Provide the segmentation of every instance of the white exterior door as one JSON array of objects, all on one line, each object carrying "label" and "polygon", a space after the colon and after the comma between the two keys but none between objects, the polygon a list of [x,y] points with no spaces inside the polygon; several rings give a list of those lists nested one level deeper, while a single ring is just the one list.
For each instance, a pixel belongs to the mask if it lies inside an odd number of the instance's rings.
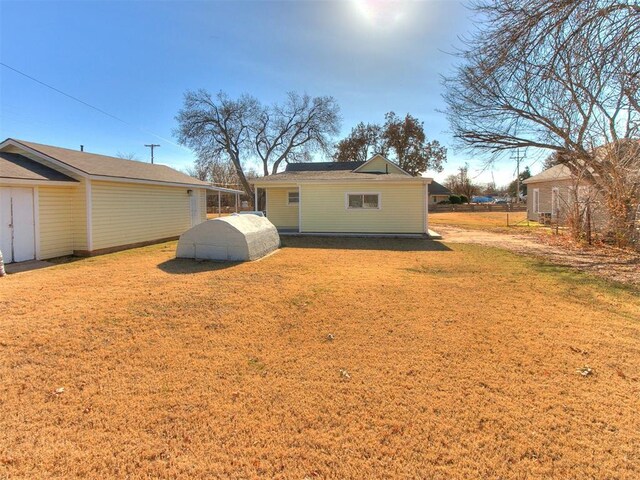
[{"label": "white exterior door", "polygon": [[1,187],[0,192],[0,248],[6,263],[17,262],[35,259],[35,227],[34,204],[34,193],[32,188],[12,188]]},{"label": "white exterior door", "polygon": [[200,223],[200,214],[199,195],[199,191],[193,191],[190,200],[191,224],[192,227]]}]

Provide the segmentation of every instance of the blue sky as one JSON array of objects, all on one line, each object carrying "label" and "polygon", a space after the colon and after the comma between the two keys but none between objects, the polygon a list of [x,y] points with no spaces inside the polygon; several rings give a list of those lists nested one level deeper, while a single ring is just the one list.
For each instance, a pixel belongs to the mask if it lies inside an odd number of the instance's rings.
[{"label": "blue sky", "polygon": [[[110,155],[133,152],[141,161],[149,158],[144,143],[161,143],[156,153],[157,161],[182,169],[194,160],[190,151],[177,145],[171,131],[177,126],[174,119],[187,89],[205,88],[212,92],[223,90],[233,96],[249,92],[264,102],[279,101],[291,90],[335,97],[341,106],[344,135],[358,122],[383,122],[384,112],[411,113],[424,121],[427,135],[449,147],[449,160],[444,174],[433,174],[439,180],[468,160],[475,175],[480,171],[483,159],[453,151],[446,118],[436,110],[442,109],[440,75],[449,73],[455,61],[450,54],[459,43],[458,37],[473,29],[468,10],[456,0],[396,1],[154,1],[0,1],[0,61],[99,108],[127,122],[121,122],[78,103],[8,69],[0,66],[0,138],[13,137],[71,148],[84,144],[87,151]],[[498,184],[510,181],[515,167],[506,161],[493,169]],[[478,181],[491,181],[491,171],[478,175]]]}]

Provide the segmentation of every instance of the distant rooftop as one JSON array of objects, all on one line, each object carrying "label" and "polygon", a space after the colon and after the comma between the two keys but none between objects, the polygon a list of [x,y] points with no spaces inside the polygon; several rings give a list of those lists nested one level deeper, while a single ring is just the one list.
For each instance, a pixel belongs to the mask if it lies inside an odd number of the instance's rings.
[{"label": "distant rooftop", "polygon": [[343,170],[352,171],[367,162],[355,161],[353,162],[312,162],[290,163],[286,166],[285,172],[299,172],[303,171],[308,172],[317,172],[321,171],[325,172],[338,171],[345,171]]}]

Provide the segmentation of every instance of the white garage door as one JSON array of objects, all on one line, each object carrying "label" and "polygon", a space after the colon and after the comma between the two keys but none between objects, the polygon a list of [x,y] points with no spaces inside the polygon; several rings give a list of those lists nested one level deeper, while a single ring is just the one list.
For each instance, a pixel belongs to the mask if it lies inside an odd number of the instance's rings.
[{"label": "white garage door", "polygon": [[34,210],[34,196],[32,188],[12,188],[0,187],[0,249],[3,253],[4,261],[8,263],[35,259],[35,233]]}]

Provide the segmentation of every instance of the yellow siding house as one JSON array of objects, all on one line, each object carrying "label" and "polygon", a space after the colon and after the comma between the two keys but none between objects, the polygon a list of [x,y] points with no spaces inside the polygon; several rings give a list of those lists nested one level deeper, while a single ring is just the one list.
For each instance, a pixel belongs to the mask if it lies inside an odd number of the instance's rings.
[{"label": "yellow siding house", "polygon": [[155,165],[12,139],[0,143],[0,246],[5,262],[45,259],[73,254],[92,255],[176,238],[191,227],[206,220],[206,196],[208,190],[219,190],[238,194],[242,192],[218,188],[162,165]]},{"label": "yellow siding house", "polygon": [[284,172],[253,180],[257,197],[262,189],[265,193],[267,218],[283,233],[314,234],[333,234],[423,236],[428,235],[428,206],[430,178],[412,176],[381,155],[376,155],[365,162],[317,162],[288,164]]}]

